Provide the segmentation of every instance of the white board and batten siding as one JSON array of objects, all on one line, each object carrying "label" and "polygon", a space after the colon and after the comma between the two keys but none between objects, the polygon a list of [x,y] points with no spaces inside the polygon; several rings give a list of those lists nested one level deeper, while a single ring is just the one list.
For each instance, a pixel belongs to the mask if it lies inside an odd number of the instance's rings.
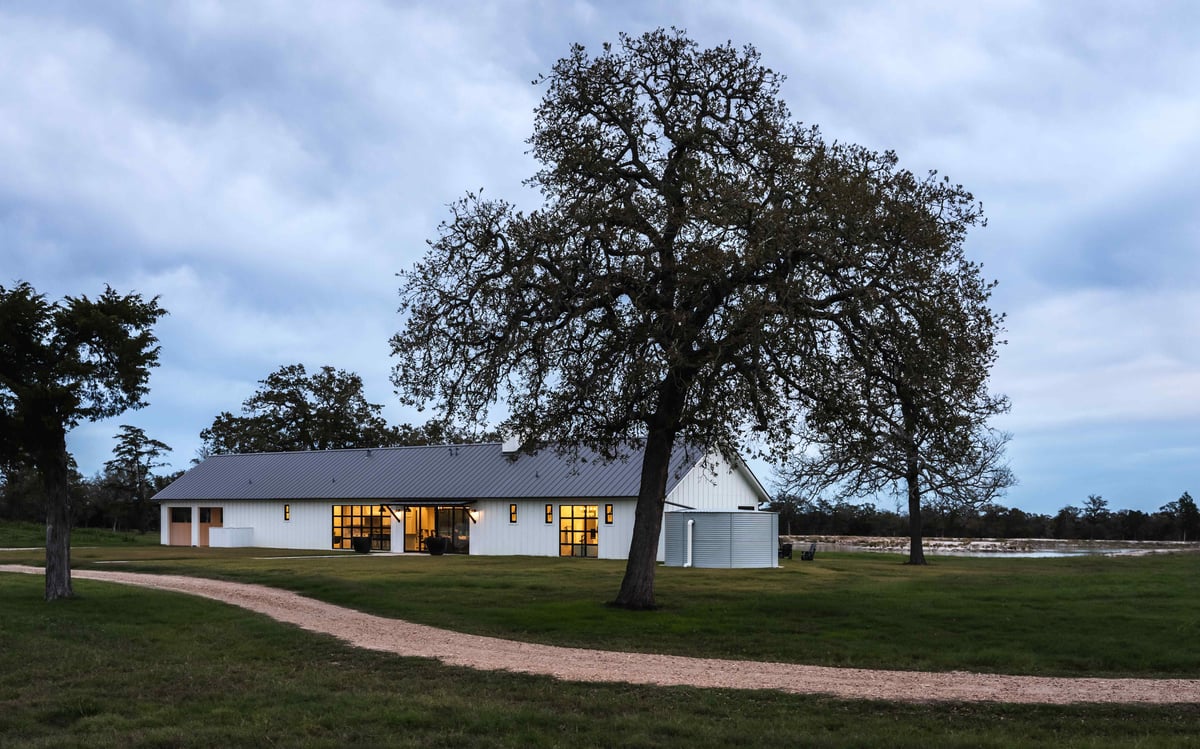
[{"label": "white board and batten siding", "polygon": [[678,505],[688,508],[710,511],[714,510],[729,511],[745,508],[755,508],[764,499],[755,490],[749,478],[720,454],[715,453],[700,461],[687,472],[667,496],[668,512],[681,509]]},{"label": "white board and batten siding", "polygon": [[[210,506],[223,508],[222,527],[232,529],[252,529],[251,546],[263,548],[310,549],[330,549],[332,545],[332,503],[326,500],[313,501],[297,500],[284,501],[244,500],[223,500],[219,501],[179,502],[163,502],[162,511],[163,529],[168,528],[170,507],[192,507],[192,518],[199,517],[199,508]],[[164,529],[161,540],[164,545],[169,544],[169,537]],[[289,519],[284,519],[284,505],[290,506]],[[239,534],[237,540],[244,540],[244,534]]]},{"label": "white board and batten siding", "polygon": [[[558,525],[544,523],[544,507],[547,502],[542,500],[479,500],[473,505],[477,522],[470,526],[470,554],[546,556],[557,555]],[[517,523],[509,523],[509,504],[517,504]],[[557,521],[557,503],[555,503],[555,520]]]},{"label": "white board and batten siding", "polygon": [[[600,559],[623,559],[627,557],[633,524],[635,502],[630,499],[598,498],[541,499],[534,500],[478,500],[474,505],[477,522],[471,526],[471,554],[496,555],[559,556],[561,505],[594,505],[597,509],[597,552]],[[605,504],[614,504],[613,524],[605,524]],[[509,523],[509,505],[517,504],[517,523]],[[552,505],[552,523],[546,523],[546,504]]]}]

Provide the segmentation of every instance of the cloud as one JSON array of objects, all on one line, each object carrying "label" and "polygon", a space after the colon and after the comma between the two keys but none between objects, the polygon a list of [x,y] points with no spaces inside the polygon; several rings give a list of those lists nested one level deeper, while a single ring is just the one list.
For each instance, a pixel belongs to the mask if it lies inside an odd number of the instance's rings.
[{"label": "cloud", "polygon": [[1051,297],[1012,312],[1007,323],[1010,345],[1004,348],[994,378],[996,389],[1007,393],[1013,401],[1013,413],[1004,423],[1014,431],[1065,430],[1098,423],[1131,419],[1157,421],[1200,420],[1200,352],[1191,344],[1200,325],[1200,293],[1193,291],[1153,292],[1108,289],[1079,291]]},{"label": "cloud", "polygon": [[85,4],[50,1],[0,9],[0,274],[0,284],[24,278],[52,298],[113,288],[160,295],[171,315],[159,324],[163,365],[153,375],[150,408],[72,434],[72,447],[86,473],[104,463],[119,422],[153,426],[185,465],[202,429],[219,410],[235,410],[269,372],[283,364],[330,365],[357,371],[393,421],[415,419],[391,398],[387,337],[396,329],[396,273],[419,258],[451,201],[473,188],[534,208],[540,198],[521,183],[537,169],[525,145],[542,88],[529,84],[579,41],[593,51],[619,34],[677,24],[704,45],[754,43],[766,64],[788,75],[783,91],[796,118],[820,125],[827,137],[898,151],[902,164],[919,173],[936,167],[982,199],[991,225],[970,234],[967,251],[998,281],[996,308],[1008,312],[1009,340],[995,372],[995,388],[1012,396],[1013,412],[1000,423],[1017,434],[1010,449],[1022,483],[1011,497],[1033,510],[1082,488],[1114,500],[1151,476],[1167,494],[1194,472],[1200,367],[1196,351],[1200,279],[1200,178],[1191,166],[1200,160],[1200,49],[1193,38],[1200,16],[1195,3],[880,2],[794,3],[779,0],[669,3],[424,2]]}]

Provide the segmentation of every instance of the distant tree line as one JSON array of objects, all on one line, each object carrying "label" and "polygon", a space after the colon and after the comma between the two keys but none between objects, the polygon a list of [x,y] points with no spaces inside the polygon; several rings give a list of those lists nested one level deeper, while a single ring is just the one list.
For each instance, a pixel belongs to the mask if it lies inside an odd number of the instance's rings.
[{"label": "distant tree line", "polygon": [[[433,419],[422,425],[388,425],[381,415],[382,406],[366,400],[360,375],[326,366],[310,376],[302,364],[284,365],[260,381],[260,388],[243,403],[241,415],[222,411],[200,435],[203,443],[195,462],[214,454],[458,443],[479,440],[499,440],[495,432],[468,434]],[[68,457],[67,476],[68,510],[72,527],[104,527],[119,531],[158,531],[160,524],[159,506],[149,500],[183,472],[159,473],[171,448],[136,426],[121,425],[111,459],[91,478],[80,475],[73,458]],[[36,467],[27,460],[0,461],[0,520],[42,521],[45,515],[48,498]]]},{"label": "distant tree line", "polygon": [[[942,503],[922,506],[922,524],[932,536],[962,538],[1045,538],[1087,540],[1141,540],[1145,541],[1200,540],[1200,512],[1189,493],[1185,491],[1178,499],[1151,513],[1135,510],[1109,510],[1107,500],[1092,494],[1079,506],[1067,505],[1053,515],[1032,513],[994,503],[972,506],[959,503]],[[780,514],[780,533],[788,535],[833,535],[898,536],[907,535],[909,519],[906,513],[882,508],[873,503],[856,503],[849,501],[808,500],[782,494],[768,506]]]},{"label": "distant tree line", "polygon": [[[180,475],[182,471],[159,473],[171,448],[161,441],[148,437],[142,428],[121,424],[111,459],[101,471],[90,477],[81,475],[73,458],[68,463],[68,510],[72,527],[103,527],[118,531],[156,532],[159,527],[159,506],[149,500],[160,490]],[[46,509],[46,494],[37,469],[28,463],[13,462],[0,470],[0,520],[39,522],[44,520]]]}]

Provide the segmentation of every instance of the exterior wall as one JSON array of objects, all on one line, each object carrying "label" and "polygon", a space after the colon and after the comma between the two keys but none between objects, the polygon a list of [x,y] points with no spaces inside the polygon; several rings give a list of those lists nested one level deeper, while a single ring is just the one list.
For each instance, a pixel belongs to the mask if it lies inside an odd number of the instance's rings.
[{"label": "exterior wall", "polygon": [[[698,510],[711,511],[735,511],[742,507],[757,507],[762,500],[742,473],[736,469],[722,456],[718,453],[699,463],[688,472],[667,496],[668,501]],[[683,509],[667,505],[667,512]]]},{"label": "exterior wall", "polygon": [[547,525],[544,521],[544,501],[516,500],[518,506],[517,523],[509,523],[509,500],[480,500],[474,505],[477,521],[470,529],[470,554],[489,555],[557,556],[557,523]]},{"label": "exterior wall", "polygon": [[[632,532],[635,503],[632,499],[554,499],[518,500],[518,523],[509,524],[509,506],[512,502],[505,500],[481,500],[474,505],[478,522],[471,526],[471,554],[497,555],[559,556],[559,537],[560,505],[596,505],[599,517],[597,527],[597,554],[600,559],[623,559],[627,557]],[[614,524],[606,525],[604,521],[604,506],[610,503],[614,505]],[[545,504],[552,504],[554,511],[554,523],[545,523]]]},{"label": "exterior wall", "polygon": [[[319,549],[332,549],[332,502],[326,501],[235,501],[165,502],[161,510],[164,530],[160,537],[162,543],[169,544],[169,507],[192,506],[193,545],[199,545],[199,507],[222,507],[223,526],[234,528],[253,528],[251,545],[262,548]],[[284,504],[290,504],[291,520],[284,521]]]},{"label": "exterior wall", "polygon": [[[512,500],[479,500],[474,506],[475,523],[470,525],[470,554],[486,555],[559,556],[560,504],[597,505],[599,518],[597,552],[600,559],[627,559],[632,534],[636,501],[632,498],[566,499],[518,499],[518,523],[508,523],[508,507]],[[226,501],[199,500],[164,502],[161,507],[161,544],[171,544],[169,516],[171,507],[192,507],[191,546],[200,544],[199,507],[222,507],[222,524],[227,528],[253,528],[251,545],[256,547],[324,550],[332,548],[332,507],[336,504],[365,504],[360,500],[343,502],[292,500],[238,500]],[[685,475],[667,497],[668,501],[702,510],[736,511],[739,506],[756,506],[760,499],[744,476],[718,455],[708,462],[702,462]],[[392,552],[397,553],[403,550],[403,525],[392,520]],[[614,504],[614,521],[611,526],[604,523],[604,505]],[[548,502],[554,506],[554,523],[546,523],[544,507]],[[664,561],[665,535],[660,535],[657,559]],[[284,504],[290,505],[290,520],[284,520]],[[667,505],[667,513],[680,509]]]},{"label": "exterior wall", "polygon": [[221,527],[210,530],[210,546],[217,548],[240,548],[253,547],[253,528],[241,528]]}]

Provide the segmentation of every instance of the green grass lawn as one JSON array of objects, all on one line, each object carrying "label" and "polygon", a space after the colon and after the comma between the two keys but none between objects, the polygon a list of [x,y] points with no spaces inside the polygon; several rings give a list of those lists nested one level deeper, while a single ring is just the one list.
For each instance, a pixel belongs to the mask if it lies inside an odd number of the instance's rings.
[{"label": "green grass lawn", "polygon": [[1180,747],[1200,745],[1200,705],[1153,708],[890,704],[759,692],[566,683],[547,678],[449,668],[433,662],[359,650],[211,600],[77,579],[77,599],[46,604],[38,576],[0,574],[0,747],[328,747],[367,746],[460,747],[938,747]]},{"label": "green grass lawn", "polygon": [[[109,547],[114,546],[127,547],[131,546],[156,547],[160,542],[160,536],[158,531],[143,533],[121,531],[117,532],[108,529],[92,528],[72,528],[72,547],[97,546]],[[45,524],[22,522],[0,521],[0,548],[17,548],[44,547],[46,541]]]},{"label": "green grass lawn", "polygon": [[[1195,677],[1200,674],[1200,556],[1183,554],[1140,557],[1078,557],[1057,559],[941,558],[926,568],[904,566],[897,555],[822,553],[815,562],[786,561],[782,569],[750,570],[658,569],[659,611],[629,612],[603,606],[618,590],[623,562],[546,558],[356,555],[296,558],[293,552],[142,547],[79,549],[73,555],[76,566],[168,572],[265,583],[368,612],[469,632],[540,642],[612,649],[859,667],[1062,675]],[[36,554],[0,553],[0,561],[40,562]],[[291,558],[261,559],[272,552]]]}]

